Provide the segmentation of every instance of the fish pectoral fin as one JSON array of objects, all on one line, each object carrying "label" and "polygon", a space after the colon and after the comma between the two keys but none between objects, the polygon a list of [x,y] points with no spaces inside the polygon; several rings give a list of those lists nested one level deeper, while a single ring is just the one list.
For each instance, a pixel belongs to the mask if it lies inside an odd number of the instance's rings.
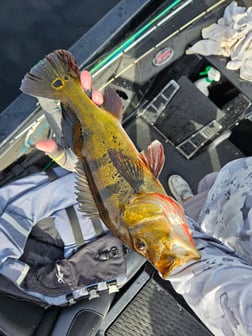
[{"label": "fish pectoral fin", "polygon": [[157,140],[155,140],[148,146],[147,150],[143,151],[139,154],[139,159],[148,167],[155,177],[159,178],[158,177],[164,165],[165,158],[163,145]]},{"label": "fish pectoral fin", "polygon": [[91,191],[84,171],[81,162],[79,161],[76,166],[77,178],[76,184],[77,194],[77,200],[79,203],[79,207],[80,211],[85,212],[90,218],[95,219],[100,218],[100,216],[93,196]]},{"label": "fish pectoral fin", "polygon": [[104,103],[103,105],[104,109],[105,109],[112,114],[118,119],[121,121],[122,117],[122,103],[121,99],[117,93],[110,87],[107,87],[104,94]]},{"label": "fish pectoral fin", "polygon": [[72,112],[70,107],[69,106],[65,104],[61,104],[62,116],[62,131],[64,136],[65,144],[70,147],[73,151],[78,157],[82,157],[83,142],[82,129],[81,123],[74,113]]},{"label": "fish pectoral fin", "polygon": [[137,159],[134,159],[126,155],[121,151],[118,151],[114,149],[109,149],[108,152],[111,160],[118,171],[122,177],[126,180],[136,193],[140,191],[140,189],[144,182],[143,175],[143,170],[141,166],[141,162]]}]

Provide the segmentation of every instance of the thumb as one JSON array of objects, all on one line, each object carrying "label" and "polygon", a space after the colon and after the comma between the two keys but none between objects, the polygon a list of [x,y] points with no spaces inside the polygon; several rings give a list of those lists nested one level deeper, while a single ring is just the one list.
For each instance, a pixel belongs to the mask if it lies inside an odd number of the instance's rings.
[{"label": "thumb", "polygon": [[45,139],[37,142],[35,146],[36,146],[37,149],[42,151],[49,155],[51,154],[53,155],[58,152],[59,149],[57,143],[53,140],[49,139]]},{"label": "thumb", "polygon": [[76,163],[74,159],[69,155],[67,155],[67,151],[56,143],[54,140],[50,139],[44,139],[46,140],[41,140],[36,143],[36,148],[44,152],[59,165],[64,168],[71,171],[74,171],[75,163]]}]

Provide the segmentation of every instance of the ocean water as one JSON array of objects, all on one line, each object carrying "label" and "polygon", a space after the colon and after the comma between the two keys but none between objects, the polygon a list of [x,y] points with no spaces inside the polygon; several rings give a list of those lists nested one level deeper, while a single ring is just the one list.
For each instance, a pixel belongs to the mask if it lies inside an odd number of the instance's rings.
[{"label": "ocean water", "polygon": [[98,21],[102,17],[120,1],[118,0],[43,0],[39,1],[35,0],[0,0],[0,87],[0,112],[12,102],[20,93],[19,89],[20,83],[25,73],[42,58],[48,53],[58,48],[67,49],[72,45]]}]

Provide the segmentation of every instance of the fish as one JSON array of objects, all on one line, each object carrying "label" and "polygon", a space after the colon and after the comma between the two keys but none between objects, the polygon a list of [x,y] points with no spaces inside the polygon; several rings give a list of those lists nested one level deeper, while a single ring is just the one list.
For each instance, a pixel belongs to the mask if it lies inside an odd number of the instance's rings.
[{"label": "fish", "polygon": [[159,179],[159,175],[164,165],[164,150],[162,144],[155,139],[144,151],[139,152],[133,142],[127,134],[122,125],[122,106],[121,99],[114,90],[108,87],[104,95],[104,106],[100,107],[94,104],[82,88],[80,80],[80,74],[76,60],[69,51],[59,49],[49,54],[39,62],[24,76],[20,88],[23,93],[37,97],[43,97],[60,101],[63,107],[64,117],[72,121],[72,125],[67,132],[67,136],[74,152],[78,158],[78,163],[76,167],[76,182],[77,198],[81,211],[85,212],[90,218],[101,218],[110,231],[126,245],[141,255],[152,264],[163,278],[167,278],[172,271],[191,260],[196,260],[200,258],[200,254],[196,248],[181,205],[167,194]]}]

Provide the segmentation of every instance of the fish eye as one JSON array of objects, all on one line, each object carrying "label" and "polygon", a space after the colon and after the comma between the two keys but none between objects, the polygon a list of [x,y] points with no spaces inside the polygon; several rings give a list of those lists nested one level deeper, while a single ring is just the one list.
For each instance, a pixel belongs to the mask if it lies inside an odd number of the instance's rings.
[{"label": "fish eye", "polygon": [[137,250],[141,251],[145,250],[145,244],[142,240],[138,239],[137,239],[135,243]]},{"label": "fish eye", "polygon": [[59,88],[63,86],[63,83],[61,79],[57,78],[52,82],[52,84],[55,88]]}]

